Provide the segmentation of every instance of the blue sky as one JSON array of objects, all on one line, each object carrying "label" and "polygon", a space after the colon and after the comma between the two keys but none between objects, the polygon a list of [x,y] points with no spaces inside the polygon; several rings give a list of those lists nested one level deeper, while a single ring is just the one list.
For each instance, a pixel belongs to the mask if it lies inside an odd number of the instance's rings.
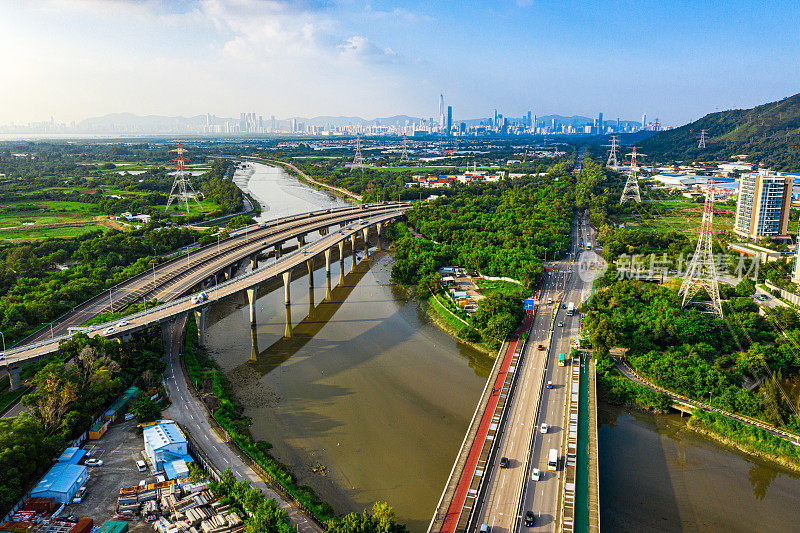
[{"label": "blue sky", "polygon": [[46,120],[69,121],[107,113],[128,111],[140,114],[193,115],[208,112],[221,116],[236,116],[242,110],[270,116],[358,115],[367,118],[397,114],[434,116],[440,92],[453,107],[455,119],[489,116],[495,108],[508,115],[577,114],[639,120],[643,113],[675,126],[717,110],[758,105],[800,92],[800,2],[693,1],[576,1],[499,0],[494,2],[310,0],[4,0],[0,9],[0,64],[5,65],[0,123]]}]

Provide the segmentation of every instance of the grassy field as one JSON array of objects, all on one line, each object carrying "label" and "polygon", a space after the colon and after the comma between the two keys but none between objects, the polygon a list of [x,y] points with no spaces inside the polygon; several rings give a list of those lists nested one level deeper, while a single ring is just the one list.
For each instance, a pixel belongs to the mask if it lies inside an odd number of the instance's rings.
[{"label": "grassy field", "polygon": [[492,294],[511,295],[520,295],[520,297],[524,297],[525,291],[521,284],[499,280],[495,281],[491,280],[480,279],[475,281],[482,295],[488,296]]},{"label": "grassy field", "polygon": [[[693,209],[702,210],[702,204],[686,201],[665,201],[642,204],[633,214],[614,221],[618,223],[623,223],[629,227],[640,227],[668,231],[684,231],[700,227],[702,216],[702,212],[681,212],[682,210]],[[732,232],[734,218],[733,213],[729,214],[716,214],[714,218],[714,230]],[[647,209],[657,203],[664,208],[662,213],[651,214]],[[726,206],[715,206],[715,211],[724,210],[733,212],[733,208]]]},{"label": "grassy field", "polygon": [[108,228],[98,224],[86,224],[82,225],[61,227],[49,228],[38,228],[34,226],[27,228],[15,230],[0,231],[0,240],[13,240],[24,239],[28,240],[52,237],[58,237],[65,238],[76,237],[88,232],[100,229],[106,231]]}]

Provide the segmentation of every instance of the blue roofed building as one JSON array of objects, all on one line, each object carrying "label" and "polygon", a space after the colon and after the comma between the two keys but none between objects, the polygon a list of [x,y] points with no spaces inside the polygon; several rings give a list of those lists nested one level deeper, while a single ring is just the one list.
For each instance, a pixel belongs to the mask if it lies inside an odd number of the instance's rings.
[{"label": "blue roofed building", "polygon": [[87,480],[87,467],[83,465],[72,464],[67,462],[58,462],[49,470],[38,484],[34,488],[31,492],[31,497],[53,497],[57,503],[69,503],[77,490]]},{"label": "blue roofed building", "polygon": [[144,428],[143,433],[145,450],[146,454],[157,471],[164,470],[165,463],[170,463],[175,460],[184,459],[188,454],[188,444],[185,436],[174,421],[165,420],[155,424]]},{"label": "blue roofed building", "polygon": [[77,447],[69,447],[65,449],[65,450],[57,460],[58,463],[74,464],[78,464],[82,458],[86,455],[87,451]]}]

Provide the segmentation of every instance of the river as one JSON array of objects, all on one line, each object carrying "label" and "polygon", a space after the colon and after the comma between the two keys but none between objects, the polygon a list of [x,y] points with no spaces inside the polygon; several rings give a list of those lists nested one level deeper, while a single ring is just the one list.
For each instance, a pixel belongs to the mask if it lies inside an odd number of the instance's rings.
[{"label": "river", "polygon": [[[309,290],[307,276],[297,277],[292,284],[292,337],[284,340],[286,312],[279,284],[261,290],[257,305],[257,356],[251,361],[251,331],[244,299],[232,300],[211,309],[207,334],[208,346],[225,371],[252,421],[253,436],[273,443],[273,453],[340,512],[362,510],[376,500],[388,501],[413,533],[425,531],[489,371],[491,361],[440,331],[428,320],[415,301],[389,282],[392,254],[371,252],[369,260],[352,267],[352,256],[346,256],[341,280],[339,260],[332,263],[331,292],[328,301],[324,267],[314,271],[314,289]],[[718,444],[685,428],[685,420],[676,415],[656,415],[600,403],[599,419],[601,512],[604,531],[787,531],[795,528],[795,509],[800,508],[800,479],[791,473]],[[346,204],[342,200],[308,186],[274,168],[256,164],[248,174],[237,173],[234,180],[261,202],[263,219]]]},{"label": "river", "polygon": [[[253,437],[273,443],[273,454],[293,469],[301,483],[309,484],[339,512],[363,510],[377,500],[390,502],[399,520],[415,532],[425,531],[448,476],[491,367],[491,360],[447,335],[430,322],[415,300],[389,282],[392,263],[391,253],[371,251],[369,259],[352,268],[352,256],[346,256],[341,280],[339,260],[332,263],[330,300],[325,299],[327,291],[323,260],[314,274],[314,289],[309,291],[307,275],[292,281],[292,338],[284,339],[286,313],[280,284],[260,290],[257,305],[257,356],[251,362],[251,330],[244,300],[227,302],[211,308],[207,330],[208,347],[230,380],[252,423]],[[255,164],[252,176],[236,175],[235,180],[262,203],[262,217],[269,218],[342,205],[343,201],[298,182],[278,169]]]},{"label": "river", "polygon": [[798,531],[796,511],[800,506],[800,480],[796,474],[722,445],[686,428],[685,419],[676,414],[658,415],[601,403],[598,416],[601,510],[601,523],[604,531],[652,532],[677,531],[729,532],[734,531]]}]

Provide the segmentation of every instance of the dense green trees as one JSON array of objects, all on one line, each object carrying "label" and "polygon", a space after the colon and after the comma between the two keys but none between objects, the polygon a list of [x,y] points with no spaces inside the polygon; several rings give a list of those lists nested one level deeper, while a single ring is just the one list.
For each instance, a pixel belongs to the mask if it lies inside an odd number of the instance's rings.
[{"label": "dense green trees", "polygon": [[[602,352],[614,346],[629,348],[628,360],[637,370],[660,386],[680,394],[711,403],[720,408],[762,419],[776,425],[796,427],[799,422],[791,413],[770,375],[794,375],[800,372],[800,354],[772,323],[760,315],[751,297],[732,296],[724,305],[725,319],[712,318],[695,310],[681,310],[677,293],[663,286],[630,281],[619,281],[594,293],[583,324],[593,345]],[[794,339],[800,337],[798,312],[784,307],[774,315],[775,322]],[[768,377],[757,393],[742,388],[745,381],[758,379],[764,376]],[[730,292],[749,294],[753,284],[744,282]],[[610,394],[624,396],[618,389]]]},{"label": "dense green trees", "polygon": [[[19,340],[37,327],[59,316],[81,302],[148,268],[155,254],[162,254],[198,240],[202,233],[187,229],[145,229],[125,233],[116,231],[89,233],[73,239],[51,239],[23,246],[8,244],[0,245],[0,327],[9,343]],[[56,266],[69,264],[70,268],[58,270]]]}]

